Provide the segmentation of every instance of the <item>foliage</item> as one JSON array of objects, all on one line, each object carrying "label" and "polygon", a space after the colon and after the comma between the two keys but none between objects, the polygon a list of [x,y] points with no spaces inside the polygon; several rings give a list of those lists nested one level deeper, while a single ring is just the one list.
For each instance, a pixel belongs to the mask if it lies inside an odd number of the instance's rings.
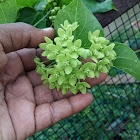
[{"label": "foliage", "polygon": [[[32,25],[37,25],[34,23],[36,23],[43,18],[43,22],[35,27],[41,28],[45,28],[47,25],[47,27],[51,25],[58,11],[63,8],[71,2],[71,0],[1,0],[0,3],[0,24],[7,23],[11,23],[17,21],[24,22],[28,23]],[[110,0],[110,2],[105,2],[106,4],[105,9],[101,8],[104,3],[95,1],[96,4],[93,4],[92,7],[94,9],[96,9],[95,13],[100,11],[101,12],[105,12],[109,10],[111,10],[110,4],[113,5],[112,1]],[[34,21],[35,22],[31,22],[30,19],[31,18],[32,20],[32,17],[35,17],[36,20],[33,19]],[[91,7],[90,6],[91,11],[93,11],[91,8]],[[27,8],[31,8],[30,10]],[[51,8],[51,13],[50,11]],[[88,3],[90,3],[89,1]]]},{"label": "foliage", "polygon": [[101,0],[103,1],[99,0],[101,1],[97,0],[83,0],[83,1],[88,8],[92,13],[102,13],[112,10],[112,9],[116,10],[116,9],[112,1],[113,0]]}]

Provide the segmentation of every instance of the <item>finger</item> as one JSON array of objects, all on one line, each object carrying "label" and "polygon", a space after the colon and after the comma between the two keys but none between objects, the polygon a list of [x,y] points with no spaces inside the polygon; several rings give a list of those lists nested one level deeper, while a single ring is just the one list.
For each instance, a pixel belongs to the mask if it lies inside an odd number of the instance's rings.
[{"label": "finger", "polygon": [[39,105],[46,103],[51,103],[55,101],[61,100],[62,99],[67,98],[71,96],[73,96],[73,92],[72,94],[69,90],[67,93],[68,94],[63,95],[61,91],[57,91],[57,90],[56,88],[52,90],[50,88],[49,90],[49,85],[41,85],[39,86],[38,86],[34,88],[34,92],[35,96],[36,104]]},{"label": "finger", "polygon": [[100,73],[100,74],[99,78],[95,77],[96,78],[92,78],[86,77],[86,80],[85,81],[90,84],[91,87],[95,86],[101,83],[106,79],[108,74],[106,73]]},{"label": "finger", "polygon": [[[33,49],[29,48],[31,49],[24,49],[16,51],[18,54],[23,64],[25,72],[26,71],[30,71],[35,69],[36,67],[36,63],[34,61],[35,57],[39,57],[41,60],[42,61],[46,61],[47,59],[47,57],[44,57],[41,55],[43,51],[42,49]],[[47,65],[50,63],[48,62],[49,63],[44,63]]]},{"label": "finger", "polygon": [[48,28],[44,30],[38,29],[30,25],[23,23],[12,23],[10,24],[1,24],[0,27],[0,35],[1,45],[2,45],[5,52],[6,53],[7,53],[18,50],[23,48],[38,47],[39,43],[44,42],[44,37],[46,36],[52,39],[54,39],[53,38],[55,34],[54,30],[52,28]]},{"label": "finger", "polygon": [[8,59],[4,52],[4,51],[1,44],[0,45],[0,80],[1,82],[1,77],[4,71],[6,65],[8,61]]},{"label": "finger", "polygon": [[36,123],[36,132],[40,131],[45,128],[53,125],[63,119],[73,115],[81,111],[85,108],[92,103],[93,99],[93,98],[92,94],[88,93],[84,95],[80,94],[70,97],[69,98],[54,102],[55,103],[48,104],[44,104],[36,107],[35,113]]}]

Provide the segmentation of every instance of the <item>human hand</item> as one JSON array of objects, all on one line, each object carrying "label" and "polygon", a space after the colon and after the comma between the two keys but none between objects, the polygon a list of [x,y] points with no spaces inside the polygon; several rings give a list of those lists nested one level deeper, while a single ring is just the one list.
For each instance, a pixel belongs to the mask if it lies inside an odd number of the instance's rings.
[{"label": "human hand", "polygon": [[[55,33],[53,29],[43,30],[37,29],[29,25],[22,23],[16,23],[12,24],[6,24],[0,25],[0,140],[23,140],[27,138],[37,132],[56,123],[61,120],[74,114],[82,110],[93,102],[93,98],[92,94],[88,93],[84,95],[80,94],[80,93],[74,96],[69,92],[65,96],[60,92],[55,89],[54,90],[50,90],[47,85],[42,85],[41,76],[36,73],[35,70],[36,64],[35,66],[34,60],[35,56],[39,56],[42,60],[46,58],[41,57],[42,50],[38,49],[34,49],[30,47],[37,47],[40,43],[44,41],[44,36],[48,36],[49,38],[53,39]],[[90,78],[87,79],[88,83],[92,86],[96,85],[103,81],[106,77],[106,74],[101,74],[99,79],[95,78],[91,80]]]}]

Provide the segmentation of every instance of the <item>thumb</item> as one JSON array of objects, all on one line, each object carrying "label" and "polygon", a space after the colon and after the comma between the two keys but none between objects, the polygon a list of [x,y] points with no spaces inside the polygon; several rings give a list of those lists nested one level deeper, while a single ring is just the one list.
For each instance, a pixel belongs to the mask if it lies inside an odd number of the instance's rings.
[{"label": "thumb", "polygon": [[44,30],[38,29],[30,25],[23,23],[12,23],[10,24],[1,24],[0,27],[0,43],[2,46],[5,53],[7,53],[18,50],[24,48],[29,48],[38,47],[39,44],[43,42],[44,42],[44,37],[46,36],[52,39],[54,38],[55,33],[53,28],[47,28]]},{"label": "thumb", "polygon": [[30,25],[23,23],[12,23],[10,24],[0,24],[0,79],[1,81],[1,76],[3,72],[8,60],[6,54],[4,53],[7,53],[18,50],[24,48],[38,47],[39,44],[43,42],[44,42],[44,37],[46,36],[52,39],[53,39],[55,34],[54,29],[50,28],[47,28],[43,30],[39,29],[36,28]]}]

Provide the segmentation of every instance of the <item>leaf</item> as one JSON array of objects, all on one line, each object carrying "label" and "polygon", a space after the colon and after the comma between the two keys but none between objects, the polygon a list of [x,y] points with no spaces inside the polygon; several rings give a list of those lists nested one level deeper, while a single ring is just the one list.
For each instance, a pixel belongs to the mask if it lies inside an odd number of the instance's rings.
[{"label": "leaf", "polygon": [[17,14],[17,11],[16,4],[15,0],[7,0],[3,2],[0,2],[0,24],[9,23],[15,22]]},{"label": "leaf", "polygon": [[88,8],[92,13],[102,13],[107,12],[113,9],[116,10],[116,9],[112,1],[113,0],[106,0],[102,2],[98,2],[95,0],[82,0]]},{"label": "leaf", "polygon": [[88,9],[85,5],[81,0],[73,0],[68,6],[63,9],[59,11],[54,22],[54,26],[55,30],[56,30],[62,26],[60,25],[65,23],[63,22],[66,20],[68,20],[71,24],[77,21],[79,26],[78,27],[74,32],[75,40],[80,39],[82,40],[82,47],[89,47],[90,45],[90,43],[88,39],[88,33],[89,31],[93,32],[98,29],[101,30],[101,36],[104,36],[104,32],[103,29],[98,21]]},{"label": "leaf", "polygon": [[[25,7],[25,8],[19,10],[18,15],[19,13],[19,16],[16,21],[17,22],[22,22],[27,23],[31,25],[33,25],[39,21],[44,15],[42,13],[36,12],[37,11],[32,8]],[[46,18],[42,20],[36,27],[41,28],[45,28],[46,26]]]},{"label": "leaf", "polygon": [[113,61],[113,66],[120,69],[121,70],[127,73],[128,73],[133,76],[139,81],[140,81],[140,62],[136,55],[132,50],[132,49],[125,45],[121,43],[114,43],[116,44],[114,48],[114,52],[115,51],[117,55],[117,59]]},{"label": "leaf", "polygon": [[17,9],[24,8],[24,7],[28,7],[32,8],[34,5],[36,1],[39,1],[37,0],[16,0],[17,5]]}]

